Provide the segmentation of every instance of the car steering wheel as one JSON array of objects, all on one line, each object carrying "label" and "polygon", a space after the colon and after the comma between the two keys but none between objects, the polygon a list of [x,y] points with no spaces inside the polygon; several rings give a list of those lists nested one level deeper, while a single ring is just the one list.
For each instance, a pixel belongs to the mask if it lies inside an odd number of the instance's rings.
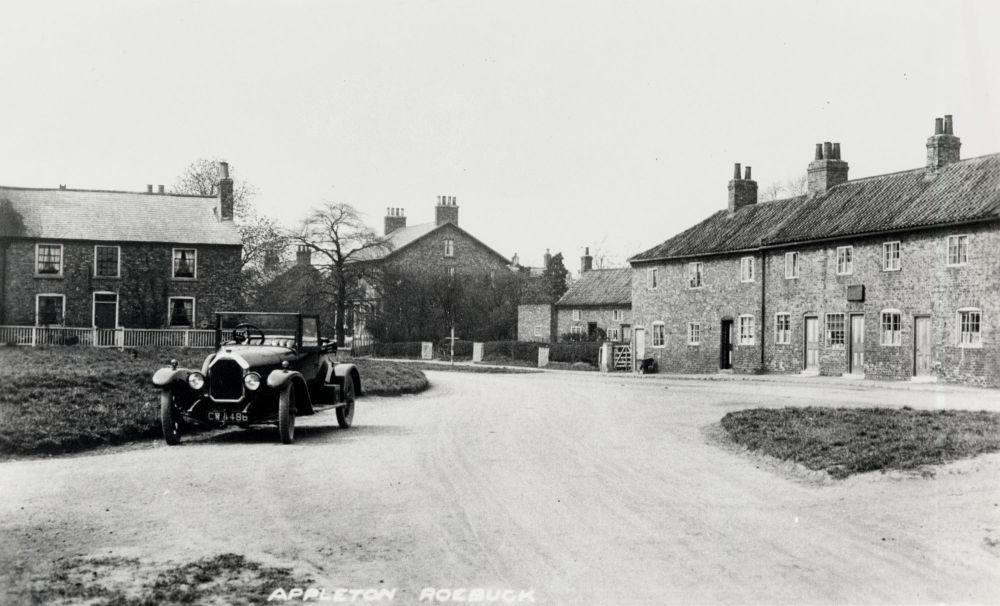
[{"label": "car steering wheel", "polygon": [[[259,339],[259,345],[265,344],[265,336],[262,330],[254,325],[247,323],[240,323],[232,331],[233,340],[238,344],[246,343],[252,345],[255,339]],[[257,334],[250,334],[255,332]]]}]

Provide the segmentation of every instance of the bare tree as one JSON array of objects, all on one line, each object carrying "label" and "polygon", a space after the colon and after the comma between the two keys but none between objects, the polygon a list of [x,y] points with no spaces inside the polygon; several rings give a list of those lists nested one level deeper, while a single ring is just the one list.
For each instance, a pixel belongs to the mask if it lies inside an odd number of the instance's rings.
[{"label": "bare tree", "polygon": [[768,202],[797,196],[804,195],[807,191],[807,176],[804,174],[796,178],[772,182],[760,190],[760,202]]},{"label": "bare tree", "polygon": [[345,321],[348,302],[362,297],[365,287],[365,279],[372,279],[373,274],[370,264],[363,262],[367,251],[378,251],[386,246],[385,239],[380,237],[364,223],[359,212],[351,204],[326,202],[322,206],[312,209],[303,221],[297,232],[288,233],[290,242],[306,246],[320,257],[321,261],[315,265],[325,272],[332,301],[336,309],[336,336],[338,345],[343,345],[345,332]]},{"label": "bare tree", "polygon": [[[247,182],[235,178],[235,169],[231,167],[229,172],[234,178],[233,194],[234,202],[234,221],[240,233],[243,244],[241,263],[244,295],[251,294],[276,276],[282,269],[281,260],[287,249],[287,241],[281,228],[275,219],[259,214],[253,202],[253,197],[256,193],[255,187]],[[219,160],[201,158],[188,166],[172,188],[172,192],[208,196],[219,196]]]}]

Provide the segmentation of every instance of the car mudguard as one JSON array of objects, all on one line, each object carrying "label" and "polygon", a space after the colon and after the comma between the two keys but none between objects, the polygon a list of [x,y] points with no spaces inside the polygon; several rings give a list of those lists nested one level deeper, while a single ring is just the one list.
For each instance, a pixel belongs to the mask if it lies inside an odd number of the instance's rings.
[{"label": "car mudguard", "polygon": [[342,363],[340,364],[336,364],[333,369],[335,377],[336,378],[330,381],[343,386],[343,377],[349,376],[353,378],[355,387],[355,394],[360,396],[363,392],[360,374],[355,365],[350,363]]},{"label": "car mudguard", "polygon": [[186,369],[161,368],[154,373],[152,381],[158,387],[165,387],[175,382],[186,382],[188,375],[194,371]]},{"label": "car mudguard", "polygon": [[281,369],[272,371],[268,376],[266,383],[268,388],[279,391],[293,381],[298,382],[299,388],[295,395],[297,396],[296,405],[296,414],[303,415],[314,414],[311,398],[307,384],[302,374],[296,371]]}]

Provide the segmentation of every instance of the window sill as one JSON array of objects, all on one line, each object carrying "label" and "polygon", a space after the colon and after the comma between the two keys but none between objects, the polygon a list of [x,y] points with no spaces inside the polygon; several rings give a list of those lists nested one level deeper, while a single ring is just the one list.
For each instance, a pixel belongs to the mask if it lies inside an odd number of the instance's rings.
[{"label": "window sill", "polygon": [[107,276],[95,275],[91,277],[94,279],[115,280],[120,280],[121,276],[120,275],[112,276]]},{"label": "window sill", "polygon": [[35,273],[33,278],[46,279],[63,279],[65,275],[61,274],[43,274]]},{"label": "window sill", "polygon": [[888,273],[892,273],[901,271],[901,268],[883,268],[882,271]]},{"label": "window sill", "polygon": [[962,349],[982,349],[984,344],[980,343],[961,343],[956,346]]},{"label": "window sill", "polygon": [[799,278],[799,276],[795,276],[789,277],[790,276],[785,276],[784,280],[798,280]]},{"label": "window sill", "polygon": [[198,277],[172,277],[171,279],[172,281],[183,282],[191,282],[198,281]]},{"label": "window sill", "polygon": [[966,262],[967,263],[951,264],[946,264],[946,268],[949,268],[958,269],[966,267],[969,264]]}]

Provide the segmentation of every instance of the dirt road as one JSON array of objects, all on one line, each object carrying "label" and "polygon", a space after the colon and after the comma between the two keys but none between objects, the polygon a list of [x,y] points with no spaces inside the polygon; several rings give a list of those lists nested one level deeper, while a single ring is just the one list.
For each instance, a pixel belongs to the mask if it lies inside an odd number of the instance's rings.
[{"label": "dirt road", "polygon": [[184,561],[228,551],[294,567],[327,588],[398,588],[395,603],[415,603],[422,589],[477,587],[533,589],[537,604],[996,602],[1000,597],[1000,454],[939,467],[934,476],[865,474],[840,482],[821,482],[716,444],[711,428],[726,412],[744,407],[824,404],[942,406],[1000,409],[1000,393],[968,390],[951,393],[757,383],[639,380],[584,373],[489,375],[429,373],[434,388],[419,397],[361,399],[351,431],[338,430],[332,412],[301,420],[293,446],[278,445],[276,431],[238,431],[172,448],[156,443],[84,456],[0,463],[0,581],[11,603],[57,559],[75,555],[136,557],[145,562]]}]

